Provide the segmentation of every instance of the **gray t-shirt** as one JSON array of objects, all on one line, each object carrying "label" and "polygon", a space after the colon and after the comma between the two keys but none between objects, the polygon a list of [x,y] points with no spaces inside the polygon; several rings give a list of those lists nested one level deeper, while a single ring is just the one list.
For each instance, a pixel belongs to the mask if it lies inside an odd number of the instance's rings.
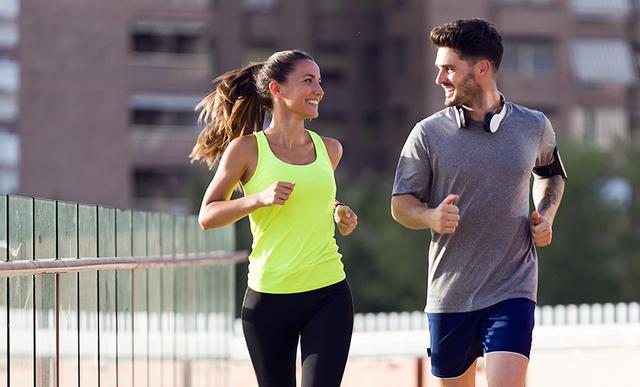
[{"label": "gray t-shirt", "polygon": [[430,208],[435,208],[450,194],[458,194],[461,198],[456,204],[460,210],[460,223],[454,234],[440,234],[433,231],[429,251],[428,289],[426,311],[434,313],[447,312],[465,312],[485,308],[507,299],[523,297],[536,301],[537,285],[537,255],[530,231],[530,180],[534,166],[548,165],[552,160],[555,143],[555,133],[548,119],[540,112],[507,102],[504,108],[508,109],[497,133],[484,132],[481,122],[471,122],[467,128],[458,128],[454,108],[446,108],[419,122],[410,133],[400,155],[392,195],[412,194]]}]

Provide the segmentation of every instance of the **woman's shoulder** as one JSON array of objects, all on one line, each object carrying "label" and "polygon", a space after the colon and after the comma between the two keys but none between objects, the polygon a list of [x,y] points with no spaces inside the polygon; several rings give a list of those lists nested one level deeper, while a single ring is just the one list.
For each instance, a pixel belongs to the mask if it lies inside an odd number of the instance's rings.
[{"label": "woman's shoulder", "polygon": [[253,149],[257,149],[257,139],[255,133],[251,133],[236,138],[232,140],[229,144],[228,148],[233,149],[237,151],[247,151]]},{"label": "woman's shoulder", "polygon": [[227,157],[236,160],[248,160],[256,157],[258,148],[256,136],[252,133],[235,138],[231,141],[226,149]]},{"label": "woman's shoulder", "polygon": [[320,136],[324,144],[327,151],[329,157],[335,169],[341,158],[343,153],[343,148],[341,143],[336,139],[330,137]]}]

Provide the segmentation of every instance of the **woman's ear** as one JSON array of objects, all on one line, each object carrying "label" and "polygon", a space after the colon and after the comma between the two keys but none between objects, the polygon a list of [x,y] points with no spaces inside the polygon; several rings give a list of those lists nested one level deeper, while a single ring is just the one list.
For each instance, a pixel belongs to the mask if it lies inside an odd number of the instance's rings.
[{"label": "woman's ear", "polygon": [[271,80],[273,81],[270,81],[269,86],[270,93],[275,97],[279,96],[281,93],[281,88],[279,84],[275,81]]}]

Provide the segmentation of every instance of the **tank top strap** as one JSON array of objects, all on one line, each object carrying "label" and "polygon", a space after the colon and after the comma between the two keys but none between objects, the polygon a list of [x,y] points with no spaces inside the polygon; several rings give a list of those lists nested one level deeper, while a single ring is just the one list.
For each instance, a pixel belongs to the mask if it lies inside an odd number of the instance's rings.
[{"label": "tank top strap", "polygon": [[316,156],[331,166],[331,161],[327,150],[324,142],[318,134],[311,130],[307,130],[314,144],[316,151]]}]

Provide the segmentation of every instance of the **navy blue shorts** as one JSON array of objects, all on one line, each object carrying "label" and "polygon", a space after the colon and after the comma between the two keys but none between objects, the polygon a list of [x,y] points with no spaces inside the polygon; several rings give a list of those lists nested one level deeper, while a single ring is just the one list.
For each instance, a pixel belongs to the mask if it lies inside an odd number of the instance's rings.
[{"label": "navy blue shorts", "polygon": [[517,298],[503,301],[490,307],[475,311],[459,313],[427,313],[429,323],[430,343],[431,347],[428,351],[431,361],[431,369],[434,376],[441,378],[453,378],[463,375],[476,359],[485,353],[496,352],[511,352],[521,354],[528,358],[530,353],[534,323],[535,302],[525,298]]}]

